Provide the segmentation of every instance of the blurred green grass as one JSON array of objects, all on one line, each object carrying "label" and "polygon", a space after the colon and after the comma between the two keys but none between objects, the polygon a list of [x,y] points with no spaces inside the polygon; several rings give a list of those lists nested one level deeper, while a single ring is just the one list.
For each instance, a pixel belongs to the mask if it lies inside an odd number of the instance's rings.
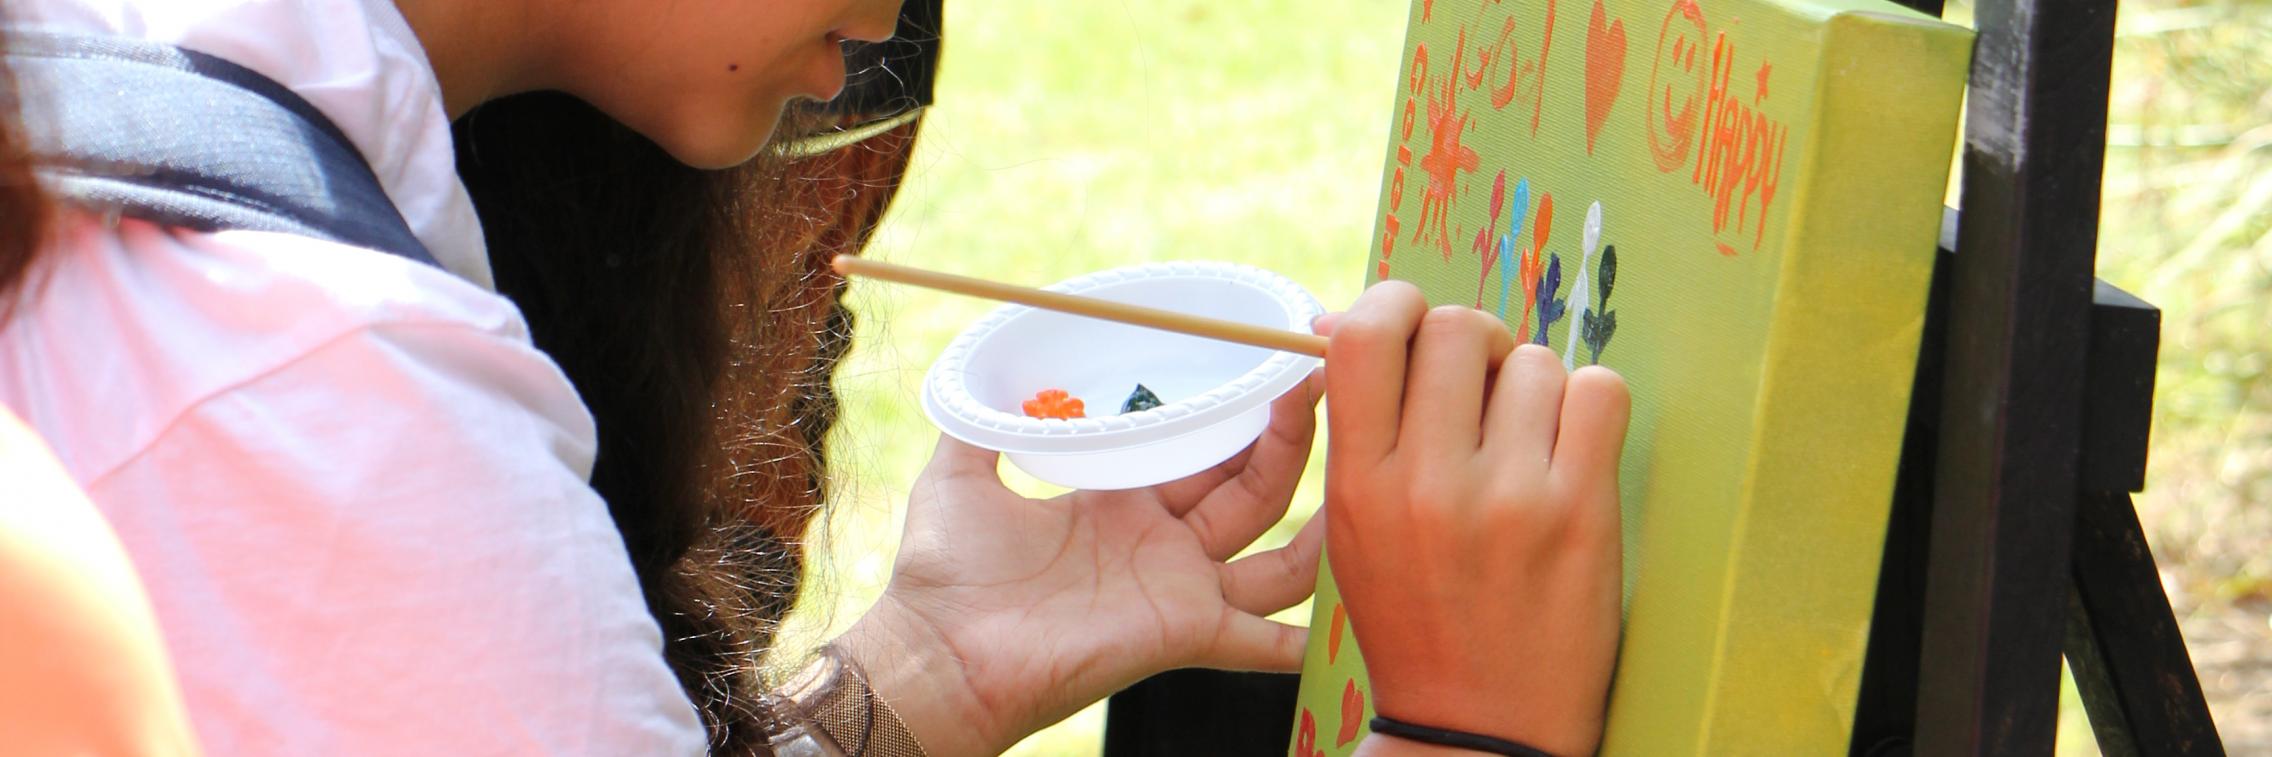
[{"label": "blurred green grass", "polygon": [[[1236,259],[1288,274],[1334,306],[1355,297],[1375,199],[1406,0],[1354,0],[1324,5],[1287,0],[1058,3],[1035,0],[949,1],[947,51],[937,96],[905,186],[871,253],[888,259],[1036,285],[1115,265],[1170,259]],[[2264,610],[2272,596],[2272,510],[2272,385],[2265,341],[2272,314],[2272,125],[2272,1],[2132,0],[2123,4],[2101,242],[2101,275],[2165,308],[2151,490],[2139,500],[2227,738],[2236,753],[2272,748],[2272,694],[2261,659],[2272,640]],[[936,438],[913,400],[924,367],[954,333],[990,304],[864,283],[854,287],[859,346],[841,374],[845,415],[832,444],[840,484],[835,513],[816,536],[812,589],[783,642],[813,645],[845,627],[883,589],[899,527],[899,507]],[[1103,714],[1095,707],[1021,744],[1014,755],[1096,753]],[[2062,754],[2094,753],[2078,711],[2063,723]],[[1297,514],[1317,505],[1314,479],[1295,500]],[[1015,486],[1044,491],[1011,471]]]}]

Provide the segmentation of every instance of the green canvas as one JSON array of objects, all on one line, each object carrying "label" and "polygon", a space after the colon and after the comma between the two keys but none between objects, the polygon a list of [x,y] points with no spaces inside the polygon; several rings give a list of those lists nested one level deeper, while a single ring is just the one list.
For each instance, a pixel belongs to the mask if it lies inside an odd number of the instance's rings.
[{"label": "green canvas", "polygon": [[[1969,31],[1875,0],[1413,0],[1367,277],[1414,281],[1436,302],[1472,305],[1500,314],[1521,339],[1546,343],[1574,366],[1603,363],[1628,377],[1636,406],[1621,473],[1626,534],[1626,620],[1604,751],[1611,754],[1828,754],[1846,751],[1971,41]],[[1327,570],[1321,577],[1291,751],[1300,757],[1348,754],[1371,714],[1361,654]]]}]

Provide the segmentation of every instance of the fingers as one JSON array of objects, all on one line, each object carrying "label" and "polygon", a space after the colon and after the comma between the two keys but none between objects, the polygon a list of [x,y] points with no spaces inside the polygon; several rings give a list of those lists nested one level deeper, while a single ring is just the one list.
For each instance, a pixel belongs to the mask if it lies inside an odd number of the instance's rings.
[{"label": "fingers", "polygon": [[1525,466],[1527,471],[1543,474],[1549,460],[1554,454],[1559,419],[1563,417],[1564,369],[1558,357],[1549,348],[1527,343],[1515,349],[1501,368],[1484,423],[1485,443],[1494,459],[1508,461]]},{"label": "fingers", "polygon": [[1195,663],[1200,666],[1220,669],[1277,672],[1294,672],[1300,670],[1308,629],[1272,621],[1226,607],[1213,644],[1203,652]]},{"label": "fingers", "polygon": [[921,477],[941,482],[962,479],[990,480],[999,486],[999,453],[942,434]]},{"label": "fingers", "polygon": [[1248,556],[1218,567],[1225,604],[1242,612],[1262,616],[1294,606],[1314,591],[1319,563],[1319,553],[1324,537],[1324,517],[1313,517],[1286,546]]},{"label": "fingers", "polygon": [[1480,438],[1485,382],[1489,370],[1516,347],[1512,335],[1501,321],[1476,309],[1443,305],[1427,312],[1414,339],[1406,382],[1406,411],[1397,442],[1399,450],[1408,448],[1425,459],[1459,459],[1471,456]]},{"label": "fingers", "polygon": [[1608,487],[1607,492],[1574,492],[1584,496],[1606,494],[1607,501],[1616,502],[1617,468],[1626,436],[1631,411],[1629,392],[1622,378],[1609,369],[1589,365],[1570,375],[1560,409],[1561,417],[1570,421],[1563,425],[1553,452],[1551,476],[1560,487]]},{"label": "fingers", "polygon": [[1427,312],[1425,300],[1417,288],[1405,282],[1387,281],[1367,289],[1351,308],[1334,322],[1326,365],[1329,425],[1337,468],[1362,469],[1385,457],[1396,441],[1405,384],[1409,340]]},{"label": "fingers", "polygon": [[1220,561],[1229,558],[1283,518],[1308,462],[1316,428],[1316,405],[1322,380],[1314,376],[1273,402],[1270,424],[1250,450],[1242,469],[1206,494],[1182,518],[1199,539],[1210,560]]},{"label": "fingers", "polygon": [[1246,469],[1257,445],[1251,445],[1221,463],[1195,474],[1156,486],[1153,490],[1162,506],[1172,517],[1184,518],[1211,493],[1220,488],[1240,472]]}]

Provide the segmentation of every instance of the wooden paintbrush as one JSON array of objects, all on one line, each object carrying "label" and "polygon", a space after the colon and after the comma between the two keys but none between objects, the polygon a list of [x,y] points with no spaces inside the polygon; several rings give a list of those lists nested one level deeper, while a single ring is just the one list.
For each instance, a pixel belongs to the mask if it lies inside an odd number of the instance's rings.
[{"label": "wooden paintbrush", "polygon": [[841,275],[873,278],[986,299],[1010,302],[1054,311],[1276,350],[1325,358],[1327,337],[1088,297],[1048,291],[883,262],[850,255],[838,255],[831,265]]}]

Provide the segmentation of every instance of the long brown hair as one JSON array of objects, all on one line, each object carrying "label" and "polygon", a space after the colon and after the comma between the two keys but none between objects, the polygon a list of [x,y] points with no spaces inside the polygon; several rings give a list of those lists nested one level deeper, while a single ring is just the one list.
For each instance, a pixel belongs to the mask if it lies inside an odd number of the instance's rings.
[{"label": "long brown hair", "polygon": [[[665,637],[667,659],[701,712],[715,753],[766,753],[760,665],[799,588],[803,565],[800,538],[826,501],[826,438],[838,411],[831,379],[853,330],[830,258],[863,247],[896,190],[918,127],[911,121],[853,146],[806,158],[771,157],[725,172],[686,169],[649,142],[569,97],[536,93],[486,105],[454,126],[459,168],[484,224],[497,284],[523,310],[535,339],[568,374],[597,421],[601,444],[591,484],[607,501]],[[35,267],[48,216],[16,118],[14,89],[0,60],[0,309],[9,304]],[[928,94],[939,0],[909,0],[902,36],[912,30],[926,61],[885,71],[881,61],[910,49],[878,47],[855,59],[855,72]],[[843,104],[806,110],[782,131],[800,135],[848,117]],[[855,79],[854,111],[890,106]]]},{"label": "long brown hair", "polygon": [[6,66],[4,56],[0,56],[0,323],[4,323],[11,310],[17,291],[23,286],[44,238],[48,218],[46,201],[34,177],[34,165],[28,145],[19,129],[18,98],[14,80]]},{"label": "long brown hair", "polygon": [[851,147],[804,159],[771,158],[719,173],[686,168],[646,141],[575,100],[541,93],[490,104],[469,115],[456,128],[460,170],[483,219],[499,288],[521,307],[538,345],[560,363],[597,419],[601,442],[592,484],[608,502],[666,639],[666,656],[703,714],[714,752],[763,752],[760,663],[800,586],[802,534],[826,500],[826,438],[837,411],[831,376],[850,339],[852,320],[828,260],[863,246],[896,189],[916,127],[911,123]]}]

